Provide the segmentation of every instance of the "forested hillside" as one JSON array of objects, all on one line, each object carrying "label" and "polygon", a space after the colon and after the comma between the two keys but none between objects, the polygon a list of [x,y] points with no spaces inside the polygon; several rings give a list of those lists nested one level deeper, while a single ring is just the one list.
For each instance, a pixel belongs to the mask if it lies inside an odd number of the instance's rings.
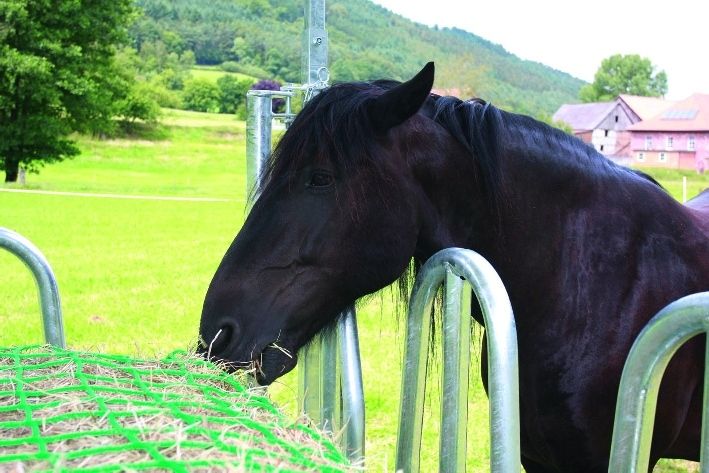
[{"label": "forested hillside", "polygon": [[[334,0],[327,3],[327,25],[330,41],[331,77],[333,81],[360,80],[378,78],[406,79],[430,59],[437,62],[437,80],[435,86],[440,89],[456,89],[461,97],[479,96],[507,109],[538,116],[550,115],[561,103],[575,100],[583,83],[569,75],[540,64],[519,59],[499,46],[470,33],[456,29],[427,27],[410,21],[366,0]],[[303,25],[303,0],[135,0],[142,13],[130,31],[137,51],[147,45],[180,55],[191,50],[198,64],[215,65],[226,63],[227,68],[261,78],[295,82],[300,80],[300,48]]]}]

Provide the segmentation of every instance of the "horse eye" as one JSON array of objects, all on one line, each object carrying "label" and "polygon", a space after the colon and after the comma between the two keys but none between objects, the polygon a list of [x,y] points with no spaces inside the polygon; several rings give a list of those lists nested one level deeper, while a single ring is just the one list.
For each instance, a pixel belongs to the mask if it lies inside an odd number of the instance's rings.
[{"label": "horse eye", "polygon": [[323,172],[314,172],[311,176],[307,186],[311,188],[322,188],[329,187],[333,182],[333,176],[327,173]]}]

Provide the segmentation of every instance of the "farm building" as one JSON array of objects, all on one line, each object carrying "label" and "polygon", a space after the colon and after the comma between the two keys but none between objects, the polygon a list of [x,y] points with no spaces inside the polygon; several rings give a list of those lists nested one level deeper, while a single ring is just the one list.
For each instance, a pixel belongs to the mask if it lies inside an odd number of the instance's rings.
[{"label": "farm building", "polygon": [[563,104],[554,115],[552,119],[567,123],[572,127],[574,134],[585,142],[593,145],[596,150],[609,157],[625,164],[632,159],[630,140],[630,134],[627,130],[631,125],[650,118],[660,113],[674,103],[657,98],[626,95],[621,95],[613,101],[581,104]]},{"label": "farm building", "polygon": [[630,125],[638,121],[637,115],[617,101],[579,104],[563,104],[553,116],[554,121],[562,121],[570,125],[574,134],[585,142],[593,145],[597,151],[609,156],[615,156],[619,149],[623,147],[624,142],[619,135]]},{"label": "farm building", "polygon": [[629,127],[634,164],[643,166],[666,167],[678,169],[695,169],[702,172],[709,167],[709,94],[693,94],[688,98],[673,105],[654,117],[634,124]]}]

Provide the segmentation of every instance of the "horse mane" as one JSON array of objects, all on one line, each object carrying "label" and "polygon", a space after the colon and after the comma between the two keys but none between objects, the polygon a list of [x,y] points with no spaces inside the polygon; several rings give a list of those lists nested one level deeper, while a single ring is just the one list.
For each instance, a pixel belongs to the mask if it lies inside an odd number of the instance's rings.
[{"label": "horse mane", "polygon": [[465,147],[476,162],[479,182],[488,201],[488,205],[497,216],[506,202],[505,194],[507,185],[504,174],[500,171],[500,156],[508,150],[520,152],[535,159],[542,159],[552,163],[551,169],[565,170],[576,169],[584,174],[596,176],[610,175],[633,179],[639,177],[663,189],[655,179],[641,171],[622,166],[605,157],[591,145],[561,130],[527,116],[504,111],[481,99],[476,98],[465,101],[455,97],[440,97],[432,94],[433,105],[425,110],[428,116],[445,128],[456,140]]},{"label": "horse mane", "polygon": [[470,158],[476,161],[476,173],[473,177],[485,197],[487,206],[490,210],[492,215],[501,215],[501,207],[505,205],[505,181],[500,168],[500,163],[498,159],[500,144],[499,140],[500,134],[499,130],[503,123],[502,111],[482,99],[476,98],[465,101],[455,97],[448,96],[444,97],[432,94],[429,106],[424,107],[424,113],[449,132],[468,152]]},{"label": "horse mane", "polygon": [[[488,200],[487,204],[497,215],[505,202],[505,179],[500,170],[500,155],[503,149],[512,146],[556,161],[560,169],[572,166],[582,167],[584,172],[621,174],[639,176],[659,186],[656,181],[644,173],[619,166],[599,153],[591,146],[560,130],[526,116],[506,112],[481,99],[462,100],[455,97],[445,97],[432,94],[421,111],[444,128],[466,149],[475,161],[479,175],[475,177]],[[352,82],[333,85],[310,100],[296,117],[289,130],[277,144],[261,176],[259,193],[272,182],[290,181],[302,167],[328,161],[344,175],[365,163],[369,169],[386,176],[382,162],[378,159],[376,133],[367,114],[366,103],[372,98],[396,86],[399,82],[391,80],[379,80],[371,82]],[[559,153],[549,153],[550,147],[560,149]]]}]

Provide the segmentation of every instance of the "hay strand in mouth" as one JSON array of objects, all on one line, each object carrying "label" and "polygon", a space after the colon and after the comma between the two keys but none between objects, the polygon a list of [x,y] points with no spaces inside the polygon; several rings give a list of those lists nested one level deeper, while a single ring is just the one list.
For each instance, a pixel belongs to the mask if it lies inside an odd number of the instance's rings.
[{"label": "hay strand in mouth", "polygon": [[273,342],[267,346],[272,347],[280,351],[288,357],[288,358],[293,359],[293,356],[290,351],[276,344],[278,343],[274,342]]},{"label": "hay strand in mouth", "polygon": [[325,435],[306,425],[290,422],[262,395],[263,389],[248,389],[244,374],[231,375],[200,357],[184,353],[173,353],[162,361],[141,360],[123,356],[85,353],[46,347],[19,347],[0,350],[0,471],[75,470],[102,468],[124,471],[134,469],[209,471],[352,471],[345,458]]}]

